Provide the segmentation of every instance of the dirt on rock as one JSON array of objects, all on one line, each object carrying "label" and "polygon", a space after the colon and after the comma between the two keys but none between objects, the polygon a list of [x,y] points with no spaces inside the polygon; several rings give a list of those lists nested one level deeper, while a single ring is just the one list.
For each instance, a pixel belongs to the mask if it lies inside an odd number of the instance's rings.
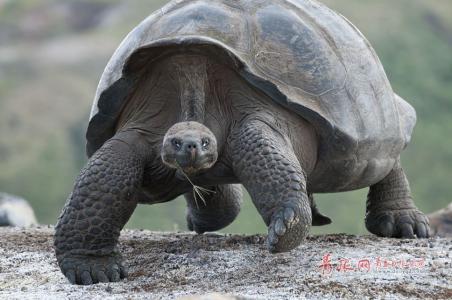
[{"label": "dirt on rock", "polygon": [[[238,299],[316,299],[321,298],[332,299],[339,298],[452,299],[452,239],[436,238],[421,240],[403,240],[379,238],[373,236],[331,235],[309,237],[300,247],[288,253],[270,254],[266,249],[264,236],[258,235],[251,236],[210,234],[198,235],[187,233],[166,233],[137,230],[126,230],[122,233],[120,248],[126,259],[129,270],[128,279],[119,283],[100,284],[89,286],[75,286],[68,283],[58,268],[52,246],[53,227],[40,227],[29,229],[0,228],[0,299],[176,299],[182,297],[215,293],[234,296]],[[201,299],[220,299],[218,294]]]}]

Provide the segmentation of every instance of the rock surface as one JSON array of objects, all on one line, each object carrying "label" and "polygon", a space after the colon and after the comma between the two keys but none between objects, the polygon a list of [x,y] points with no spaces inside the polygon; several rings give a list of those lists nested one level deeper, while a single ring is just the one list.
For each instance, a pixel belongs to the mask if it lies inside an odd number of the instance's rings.
[{"label": "rock surface", "polygon": [[[78,299],[82,298],[97,299],[165,299],[217,293],[236,296],[240,299],[282,299],[353,298],[452,299],[452,239],[434,238],[427,240],[405,240],[387,239],[370,236],[330,235],[309,237],[305,243],[292,252],[274,255],[267,253],[265,245],[265,237],[257,235],[253,236],[205,234],[199,236],[187,233],[161,233],[135,230],[122,232],[120,247],[126,258],[129,269],[129,279],[119,283],[100,284],[86,287],[70,285],[59,271],[52,248],[53,227],[41,227],[28,229],[0,228],[0,299]],[[207,296],[199,299],[222,299],[218,294],[211,297]]]}]

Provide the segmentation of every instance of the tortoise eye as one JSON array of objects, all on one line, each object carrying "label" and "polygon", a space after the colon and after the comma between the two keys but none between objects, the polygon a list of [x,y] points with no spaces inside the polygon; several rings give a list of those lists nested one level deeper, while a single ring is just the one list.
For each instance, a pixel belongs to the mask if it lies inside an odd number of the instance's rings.
[{"label": "tortoise eye", "polygon": [[210,143],[209,139],[205,138],[203,139],[202,140],[202,147],[205,148],[210,144]]},{"label": "tortoise eye", "polygon": [[174,138],[171,142],[174,147],[178,150],[181,148],[181,141],[179,139]]}]

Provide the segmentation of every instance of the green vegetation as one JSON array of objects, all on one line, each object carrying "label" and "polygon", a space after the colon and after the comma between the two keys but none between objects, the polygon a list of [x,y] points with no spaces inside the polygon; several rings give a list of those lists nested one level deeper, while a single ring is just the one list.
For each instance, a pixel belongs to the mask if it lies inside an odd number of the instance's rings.
[{"label": "green vegetation", "polygon": [[[65,1],[49,0],[14,0],[0,2],[0,25],[0,191],[15,193],[30,200],[41,223],[54,223],[71,189],[74,180],[84,163],[84,133],[97,82],[109,58],[123,37],[142,19],[167,1],[137,0],[130,1],[82,0]],[[412,142],[404,154],[403,161],[411,183],[416,202],[423,211],[430,212],[445,206],[451,201],[452,187],[450,178],[452,167],[452,4],[449,0],[380,0],[325,0],[327,4],[351,20],[368,38],[380,57],[395,91],[415,106],[418,114],[418,122]],[[333,219],[333,225],[315,229],[314,233],[339,232],[366,233],[363,222],[365,207],[366,189],[357,192],[315,196],[322,212]],[[182,198],[169,203],[150,206],[140,206],[127,226],[159,230],[185,229],[184,204]],[[246,197],[242,212],[237,221],[224,231],[228,232],[264,232],[265,228],[250,200]],[[89,14],[95,8],[97,14]]]}]

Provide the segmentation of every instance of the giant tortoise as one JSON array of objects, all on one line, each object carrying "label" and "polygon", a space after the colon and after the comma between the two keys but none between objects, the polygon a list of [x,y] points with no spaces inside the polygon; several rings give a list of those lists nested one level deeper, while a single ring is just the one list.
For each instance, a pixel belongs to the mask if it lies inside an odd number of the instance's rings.
[{"label": "giant tortoise", "polygon": [[383,237],[423,238],[429,235],[428,219],[413,204],[408,182],[400,162],[400,154],[409,142],[416,119],[415,111],[410,105],[394,93],[376,53],[358,30],[342,16],[314,0],[179,0],[171,2],[147,18],[126,37],[109,62],[101,78],[93,104],[86,136],[89,161],[78,177],[56,227],[55,246],[59,266],[70,282],[80,284],[117,281],[127,275],[117,244],[120,232],[139,203],[162,203],[183,195],[186,199],[188,228],[199,233],[218,230],[233,222],[240,209],[242,184],[250,194],[254,204],[268,227],[267,248],[272,252],[288,251],[299,245],[309,232],[311,225],[325,225],[331,221],[317,210],[311,194],[348,191],[368,187],[366,226],[370,232]]}]

